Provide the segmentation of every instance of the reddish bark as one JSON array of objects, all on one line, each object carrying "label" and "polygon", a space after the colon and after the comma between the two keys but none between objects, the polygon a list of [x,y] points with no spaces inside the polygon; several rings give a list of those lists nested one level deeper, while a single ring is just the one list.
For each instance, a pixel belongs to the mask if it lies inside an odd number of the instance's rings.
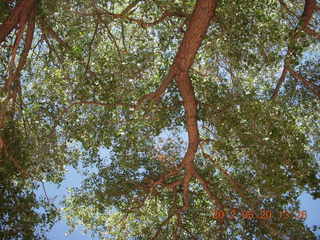
[{"label": "reddish bark", "polygon": [[[188,28],[184,35],[182,42],[179,47],[178,51],[176,55],[173,63],[166,78],[162,82],[158,89],[153,93],[143,96],[139,103],[143,102],[145,100],[155,99],[159,99],[175,77],[178,83],[180,77],[176,77],[178,73],[188,72],[192,64],[203,39],[207,31],[210,22],[213,18],[216,5],[216,0],[198,0],[195,7],[193,12],[188,22],[189,23]],[[179,82],[186,82],[182,85],[188,85],[192,84],[187,81],[183,80]],[[190,99],[186,101],[190,101]]]},{"label": "reddish bark", "polygon": [[316,7],[316,0],[305,0],[305,4],[303,13],[301,17],[301,25],[302,29],[306,28],[310,21],[312,17],[314,11]]},{"label": "reddish bark", "polygon": [[216,0],[198,0],[194,10],[189,21],[189,25],[175,58],[175,64],[180,71],[183,72],[188,71],[194,61],[194,59],[209,26],[210,21],[213,19],[214,13],[216,6]]},{"label": "reddish bark", "polygon": [[[34,33],[35,25],[35,18],[34,20],[35,13],[35,9],[33,9],[28,23],[28,27],[23,51],[21,56],[20,57],[18,65],[15,71],[10,73],[9,77],[6,82],[6,86],[10,92],[11,86],[14,82],[17,82],[18,86],[18,88],[11,92],[10,96],[13,100],[15,102],[17,94],[17,91],[21,91],[20,86],[20,82],[19,77],[20,79],[21,72],[25,65],[27,60],[28,55],[32,45]],[[17,48],[21,39],[23,31],[24,31],[24,27],[26,24],[27,19],[23,18],[22,18],[20,23],[18,24],[23,24],[23,28],[19,29],[20,36],[16,37],[15,51],[13,53],[11,57],[12,64],[13,64],[16,53]],[[16,40],[19,39],[18,41]]]},{"label": "reddish bark", "polygon": [[4,41],[10,32],[17,26],[20,21],[21,18],[28,18],[31,13],[33,8],[34,8],[36,0],[23,0],[12,10],[11,14],[5,22],[1,25],[0,26],[0,43]]},{"label": "reddish bark", "polygon": [[191,165],[198,147],[199,140],[199,136],[197,122],[197,105],[192,83],[189,77],[188,72],[193,63],[198,50],[209,26],[210,21],[213,19],[214,13],[216,6],[216,0],[198,0],[190,19],[188,28],[176,55],[174,62],[171,68],[174,73],[169,74],[174,75],[179,89],[183,99],[183,104],[185,109],[187,130],[188,131],[189,139],[188,148],[182,163],[186,166],[187,164],[190,172],[193,167]]},{"label": "reddish bark", "polygon": [[[19,91],[20,91],[20,84],[19,79],[21,71],[26,63],[27,57],[31,48],[32,44],[34,31],[35,27],[35,9],[33,4],[27,7],[26,2],[21,2],[13,11],[11,15],[8,19],[16,19],[17,21],[13,27],[19,28],[16,32],[15,42],[12,50],[10,58],[8,71],[10,76],[6,79],[5,84],[5,89],[8,94],[8,99],[12,99],[13,102],[15,102]],[[18,67],[15,66],[15,60],[19,46],[21,41],[24,37],[24,32],[27,25],[28,27],[25,40],[24,47],[22,54],[19,59]],[[20,16],[19,14],[17,18],[12,17],[18,12],[20,12]],[[22,3],[25,3],[23,6],[28,8],[22,9],[21,6]],[[7,22],[3,25],[5,27],[9,25],[4,25],[9,21],[5,21]],[[16,87],[12,86],[16,83]]]},{"label": "reddish bark", "polygon": [[288,68],[288,72],[296,79],[301,82],[304,86],[305,87],[311,91],[312,91],[314,95],[316,95],[320,100],[320,86],[318,86],[311,82],[305,79],[302,75],[290,68]]},{"label": "reddish bark", "polygon": [[186,208],[188,205],[189,193],[188,186],[191,179],[194,175],[194,158],[198,148],[199,142],[199,136],[197,120],[197,103],[193,87],[188,72],[194,61],[196,54],[207,31],[210,22],[213,18],[216,5],[216,0],[198,0],[193,13],[189,22],[188,30],[185,34],[175,59],[176,71],[177,71],[176,80],[178,87],[183,99],[183,103],[185,111],[187,129],[188,133],[188,147],[183,160],[182,163],[186,171],[183,184],[184,188],[184,202]]},{"label": "reddish bark", "polygon": [[[198,149],[199,141],[199,134],[197,120],[197,103],[192,83],[188,73],[193,63],[198,50],[203,40],[209,26],[210,22],[213,18],[216,7],[216,0],[197,0],[194,10],[189,21],[188,28],[184,36],[169,72],[168,75],[161,84],[159,88],[153,93],[144,96],[139,102],[139,103],[146,99],[156,99],[160,97],[174,78],[176,80],[180,93],[183,99],[183,104],[185,111],[186,124],[188,135],[188,147],[182,162],[181,166],[184,170],[183,188],[184,202],[183,211],[189,207],[189,185],[190,181],[196,174],[194,166],[194,161],[195,155]],[[160,182],[162,183],[168,177],[162,177]]]},{"label": "reddish bark", "polygon": [[305,0],[305,4],[303,13],[301,17],[301,27],[304,32],[318,39],[320,39],[320,34],[315,31],[308,26],[312,18],[314,12],[317,11],[317,5],[316,0]]},{"label": "reddish bark", "polygon": [[35,19],[33,18],[35,15],[35,11],[32,11],[32,17],[28,23],[27,36],[26,34],[25,46],[17,68],[16,73],[15,79],[18,79],[21,71],[25,65],[26,63],[27,57],[32,45],[34,33],[35,27]]}]

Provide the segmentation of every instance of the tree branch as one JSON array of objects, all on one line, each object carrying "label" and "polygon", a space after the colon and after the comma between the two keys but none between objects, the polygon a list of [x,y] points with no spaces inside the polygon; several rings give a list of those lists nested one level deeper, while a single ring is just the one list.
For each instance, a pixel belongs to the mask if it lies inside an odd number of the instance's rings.
[{"label": "tree branch", "polygon": [[89,52],[88,54],[88,58],[85,68],[84,77],[86,77],[87,71],[88,73],[89,65],[91,60],[92,46],[93,44],[98,31],[99,24],[100,23],[96,22],[95,28],[91,41],[89,45],[88,52]]},{"label": "tree branch", "polygon": [[77,11],[67,10],[69,11],[80,16],[87,17],[99,15],[106,15],[111,17],[114,19],[124,19],[130,22],[135,23],[139,25],[144,28],[151,27],[158,24],[162,22],[169,17],[174,17],[172,16],[181,17],[186,17],[188,16],[180,12],[176,12],[166,11],[157,19],[152,22],[147,22],[143,20],[134,18],[128,16],[129,11],[125,11],[125,10],[119,14],[113,13],[110,12],[103,9],[97,8],[96,7],[95,12],[89,12]]},{"label": "tree branch", "polygon": [[305,32],[311,36],[312,36],[320,40],[320,33],[317,32],[309,27],[306,27],[303,29],[304,31]]},{"label": "tree branch", "polygon": [[304,86],[310,90],[320,99],[320,86],[318,86],[311,82],[307,80],[300,74],[289,67],[287,68],[290,74],[292,74],[293,77],[299,81],[301,81]]},{"label": "tree branch", "polygon": [[184,205],[188,207],[189,190],[188,188],[191,178],[195,175],[194,158],[198,148],[199,140],[199,134],[197,120],[197,103],[193,87],[188,72],[194,61],[197,52],[206,33],[210,23],[214,16],[214,12],[216,7],[216,0],[208,0],[202,1],[198,0],[189,22],[189,25],[175,58],[175,65],[177,69],[176,81],[181,95],[183,99],[183,103],[185,111],[187,131],[188,133],[188,146],[184,157],[182,163],[186,171],[184,179]]},{"label": "tree branch", "polygon": [[[319,39],[320,39],[320,34],[316,32],[308,27],[310,21],[317,6],[316,4],[316,0],[305,0],[305,3],[304,10],[300,18],[300,23],[289,38],[289,40],[295,42],[299,35],[299,28],[310,35]],[[285,58],[282,73],[278,81],[275,89],[273,94],[270,100],[274,100],[278,95],[280,88],[286,77],[289,67],[287,67],[287,62],[286,62],[289,55],[294,55],[294,51],[288,47],[288,51]],[[280,4],[290,13],[293,14],[283,0],[279,0]],[[316,94],[314,95],[319,95],[315,92],[313,87],[307,87],[311,84],[305,81],[302,81],[305,86],[310,89]]]},{"label": "tree branch", "polygon": [[[35,25],[34,17],[35,15],[35,9],[33,9],[31,15],[30,19],[29,19],[27,32],[24,49],[23,48],[23,52],[19,60],[19,63],[13,75],[12,73],[11,80],[13,82],[17,82],[18,86],[19,84],[17,91],[21,91],[19,77],[20,79],[21,72],[25,65],[27,60],[27,58],[31,48],[33,40]],[[16,95],[17,94],[14,94],[13,99],[15,99]]]},{"label": "tree branch", "polygon": [[[192,178],[195,174],[194,162],[194,158],[198,148],[199,140],[199,134],[197,122],[197,103],[193,87],[189,75],[189,71],[193,63],[198,50],[206,33],[210,23],[214,16],[216,5],[216,0],[197,0],[195,7],[190,19],[187,30],[180,45],[172,65],[167,76],[155,92],[144,96],[138,101],[138,104],[146,100],[156,99],[160,97],[174,78],[176,80],[180,93],[183,99],[183,103],[185,111],[187,132],[188,132],[188,147],[182,161],[181,166],[185,169],[183,181],[183,191],[184,204],[182,210],[186,210],[189,206],[189,184]],[[163,177],[160,177],[160,183],[163,183]]]},{"label": "tree branch", "polygon": [[[43,32],[49,35],[55,40],[64,48],[69,51],[73,50],[72,49],[72,47],[66,42],[62,39],[60,37],[52,28],[45,23],[45,19],[42,18],[40,21],[40,25]],[[96,73],[91,70],[89,66],[87,70],[87,72],[92,76],[90,77],[96,78]],[[85,66],[86,66],[86,62],[82,58],[78,57],[75,57],[79,62]]]},{"label": "tree branch", "polygon": [[31,11],[34,6],[34,4],[35,0],[24,0],[19,2],[17,6],[13,9],[10,15],[5,22],[1,25],[0,26],[0,43],[2,43],[10,33],[18,24],[20,21],[20,19],[24,17],[27,18]]},{"label": "tree branch", "polygon": [[309,27],[308,26],[310,21],[311,21],[313,14],[313,12],[317,10],[317,5],[316,0],[305,0],[305,4],[303,13],[300,19],[301,23],[301,27],[303,31],[312,36],[318,39],[320,39],[320,34],[315,31]]},{"label": "tree branch", "polygon": [[278,96],[280,88],[283,83],[285,79],[287,74],[287,70],[286,66],[284,66],[280,77],[278,81],[275,90],[274,88],[274,92],[271,98],[271,100],[273,100]]},{"label": "tree branch", "polygon": [[305,0],[305,4],[303,13],[300,19],[301,21],[301,28],[304,29],[306,28],[310,21],[313,15],[313,13],[316,7],[316,0]]},{"label": "tree branch", "polygon": [[210,185],[202,176],[197,173],[196,172],[196,177],[204,189],[212,203],[212,204],[216,206],[220,209],[224,209],[224,206],[220,200],[210,191],[209,185]]}]

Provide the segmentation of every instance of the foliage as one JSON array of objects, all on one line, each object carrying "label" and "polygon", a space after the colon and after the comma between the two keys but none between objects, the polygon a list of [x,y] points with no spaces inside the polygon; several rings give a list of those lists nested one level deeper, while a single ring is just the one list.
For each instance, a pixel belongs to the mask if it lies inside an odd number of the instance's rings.
[{"label": "foliage", "polygon": [[[37,200],[33,192],[40,181],[59,183],[63,181],[66,165],[81,166],[87,176],[81,187],[74,189],[65,201],[65,215],[72,229],[81,224],[103,239],[316,239],[316,235],[297,218],[281,219],[282,211],[296,212],[300,210],[299,196],[306,191],[316,199],[320,197],[319,170],[320,89],[319,80],[319,3],[314,0],[298,1],[269,0],[259,1],[170,0],[140,1],[88,1],[84,0],[54,1],[10,1],[10,12],[6,12],[9,5],[3,2],[0,6],[6,13],[0,20],[0,67],[1,73],[0,116],[1,183],[4,207],[0,215],[8,226],[24,226],[24,230],[8,231],[6,238],[42,238],[35,231],[37,224],[52,224],[57,214],[52,206]],[[237,209],[236,219],[216,219],[213,214],[218,210],[229,212]],[[269,219],[257,219],[262,210],[270,210],[274,215]],[[256,213],[253,219],[245,219],[240,215],[247,210]],[[22,207],[29,206],[28,211],[12,208],[12,203]],[[36,211],[41,205],[47,210],[44,215]],[[20,18],[7,21],[18,12]]]},{"label": "foliage", "polygon": [[31,168],[29,159],[28,150],[24,148],[28,145],[22,141],[25,140],[21,132],[13,120],[7,123],[5,128],[1,129],[1,139],[4,140],[6,145],[0,155],[1,166],[0,171],[0,239],[46,239],[46,233],[53,225],[57,217],[57,210],[52,204],[43,199],[39,199],[35,193],[38,188],[36,181],[32,181],[27,170]]}]

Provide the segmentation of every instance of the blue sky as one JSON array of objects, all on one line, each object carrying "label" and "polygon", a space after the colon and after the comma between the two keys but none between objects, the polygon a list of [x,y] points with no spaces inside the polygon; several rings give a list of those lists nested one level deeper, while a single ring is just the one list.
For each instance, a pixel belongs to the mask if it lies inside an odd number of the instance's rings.
[{"label": "blue sky", "polygon": [[[305,223],[307,225],[311,227],[314,225],[320,225],[320,199],[314,200],[313,199],[309,194],[303,194],[300,199],[301,199],[301,209],[307,211],[307,217]],[[320,234],[319,230],[318,233],[319,234]]]},{"label": "blue sky", "polygon": [[[59,187],[55,184],[45,183],[45,189],[50,200],[55,202],[57,205],[67,193],[68,188],[80,186],[82,179],[83,181],[83,176],[77,172],[73,167],[68,167],[68,172],[65,177],[65,179]],[[95,240],[89,235],[85,235],[80,228],[73,232],[69,235],[66,235],[69,229],[64,219],[60,220],[62,221],[57,222],[51,230],[51,231],[47,233],[47,237],[51,240],[55,240],[57,239],[62,240],[66,239],[71,240]],[[43,194],[43,189],[39,187],[39,194]]]}]

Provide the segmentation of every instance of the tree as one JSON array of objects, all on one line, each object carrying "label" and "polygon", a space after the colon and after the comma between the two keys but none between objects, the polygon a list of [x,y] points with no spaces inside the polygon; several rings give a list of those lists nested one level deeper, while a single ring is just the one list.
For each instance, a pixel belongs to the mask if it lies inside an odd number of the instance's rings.
[{"label": "tree", "polygon": [[[319,5],[315,0],[295,1],[225,1],[221,0],[175,1],[58,1],[53,4],[49,1],[21,0],[8,2],[1,7],[11,11],[0,27],[0,42],[2,46],[3,91],[1,103],[1,127],[6,127],[6,122],[13,120],[17,126],[29,126],[23,130],[29,142],[37,143],[37,147],[29,150],[34,159],[29,161],[39,163],[38,177],[60,182],[64,165],[82,163],[90,168],[97,167],[97,173],[92,173],[65,203],[71,225],[77,219],[87,227],[104,237],[148,239],[235,239],[239,237],[246,239],[284,239],[315,238],[314,234],[297,218],[282,219],[284,211],[295,212],[299,210],[298,197],[304,190],[319,198],[319,166],[317,162],[319,131],[319,66],[318,38]],[[7,138],[1,136],[2,152],[8,144]],[[103,149],[109,150],[110,161],[106,161]],[[218,215],[226,212],[233,215],[219,219]],[[277,216],[267,219],[271,211]],[[187,140],[182,135],[183,131],[187,131]]]},{"label": "tree", "polygon": [[38,188],[38,184],[34,180],[35,176],[30,176],[26,169],[30,168],[30,156],[28,154],[25,143],[23,143],[24,138],[15,123],[15,121],[6,122],[6,127],[1,129],[0,138],[6,140],[0,155],[0,163],[1,161],[0,173],[0,238],[8,240],[11,239],[15,240],[20,239],[46,239],[45,234],[53,225],[57,218],[58,212],[54,205],[45,199],[38,198],[35,193]]}]

